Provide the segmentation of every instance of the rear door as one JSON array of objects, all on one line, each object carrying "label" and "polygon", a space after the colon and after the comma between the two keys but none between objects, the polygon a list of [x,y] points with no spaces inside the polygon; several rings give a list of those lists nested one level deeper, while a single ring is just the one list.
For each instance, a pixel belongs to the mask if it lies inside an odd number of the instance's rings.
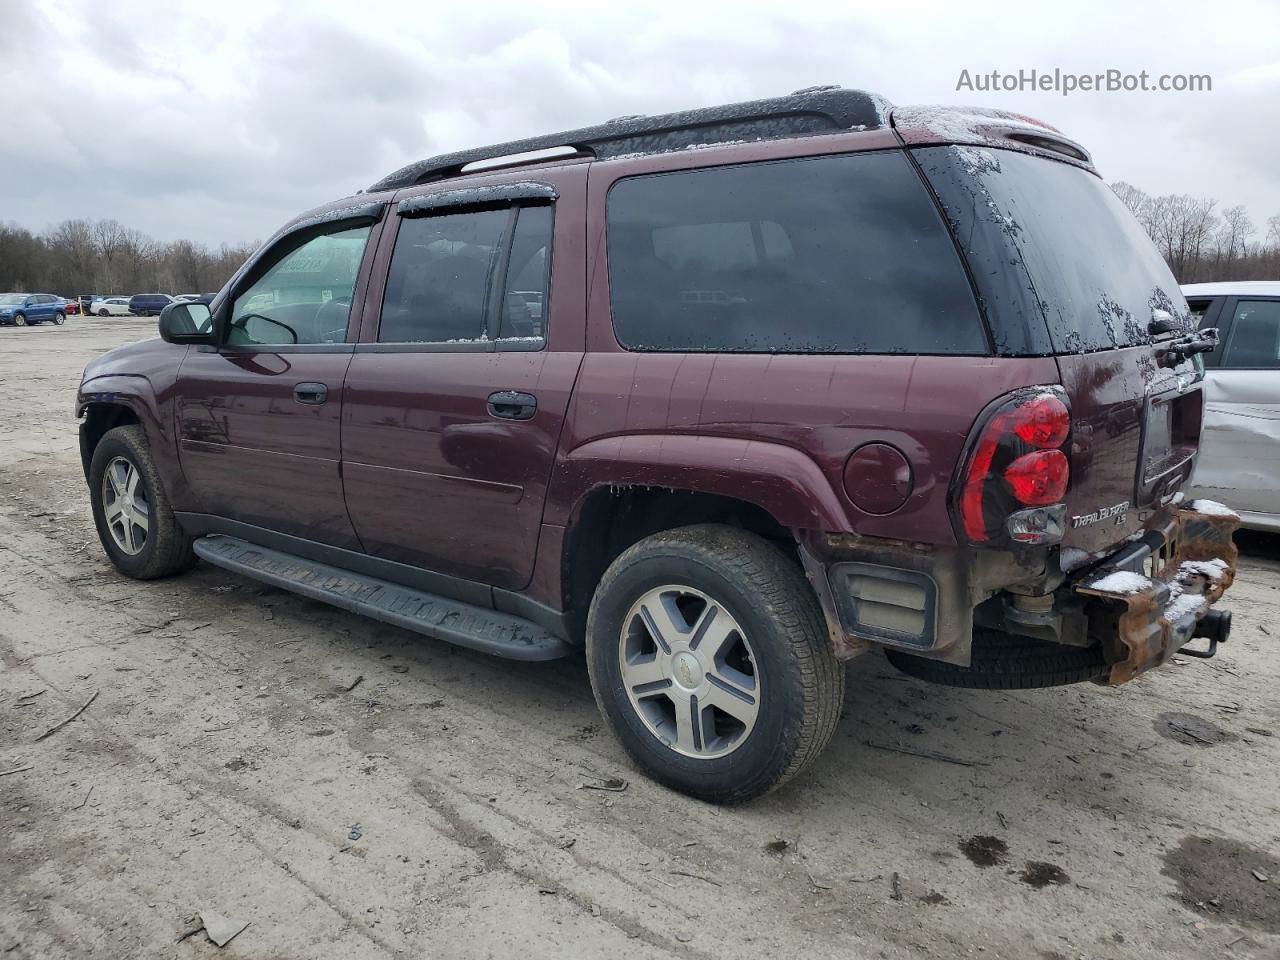
[{"label": "rear door", "polygon": [[348,511],[367,552],[376,556],[507,589],[521,589],[530,581],[548,482],[565,412],[583,353],[585,163],[490,179],[481,186],[469,181],[466,190],[433,188],[407,191],[387,226],[371,282],[362,334],[346,378],[343,436],[343,468]]},{"label": "rear door", "polygon": [[360,549],[346,512],[339,459],[343,382],[354,348],[353,306],[362,300],[362,266],[378,225],[366,219],[325,223],[296,235],[287,235],[252,268],[221,309],[222,346],[191,348],[183,362],[176,385],[180,457],[185,476],[208,516],[350,549]]},{"label": "rear door", "polygon": [[1222,309],[1224,337],[1217,363],[1206,372],[1204,431],[1194,481],[1196,491],[1245,512],[1271,515],[1280,523],[1280,297],[1253,296],[1229,298]]}]

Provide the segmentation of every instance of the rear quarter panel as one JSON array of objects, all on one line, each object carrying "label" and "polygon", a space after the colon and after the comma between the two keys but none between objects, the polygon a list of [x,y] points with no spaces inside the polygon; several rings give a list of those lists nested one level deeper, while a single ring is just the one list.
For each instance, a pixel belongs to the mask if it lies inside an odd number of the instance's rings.
[{"label": "rear quarter panel", "polygon": [[[783,525],[937,544],[955,543],[948,507],[952,477],[977,414],[995,397],[1024,385],[1059,382],[1053,359],[949,356],[627,352],[615,337],[611,319],[605,239],[606,198],[611,185],[628,175],[782,158],[769,144],[744,144],[594,163],[589,173],[587,234],[588,302],[587,348],[562,437],[545,518],[550,524],[567,524],[590,489],[613,484],[665,485],[738,498],[765,508]],[[872,515],[856,508],[844,489],[843,470],[850,453],[871,440],[891,444],[904,454],[912,469],[912,493],[891,515]],[[879,130],[790,142],[785,157],[898,148],[892,131]],[[686,440],[695,436],[741,443],[693,446]],[[715,451],[710,466],[701,460],[711,448]]]},{"label": "rear quarter panel", "polygon": [[[734,497],[763,507],[784,525],[936,544],[955,543],[948,508],[950,483],[975,417],[991,399],[1023,385],[1057,382],[1053,360],[958,357],[746,355],[629,353],[614,350],[586,355],[569,412],[546,522],[567,524],[577,503],[594,487],[611,484],[665,485]],[[881,517],[859,510],[847,496],[842,478],[845,462],[854,449],[872,440],[892,444],[906,456],[913,474],[912,493],[898,510]],[[695,450],[686,440],[694,436],[738,441]]]}]

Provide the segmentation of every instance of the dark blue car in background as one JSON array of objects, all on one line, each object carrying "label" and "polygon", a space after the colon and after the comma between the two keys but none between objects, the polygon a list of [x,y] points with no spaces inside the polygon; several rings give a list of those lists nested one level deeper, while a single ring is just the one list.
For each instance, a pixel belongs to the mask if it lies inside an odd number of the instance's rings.
[{"label": "dark blue car in background", "polygon": [[65,321],[66,310],[63,298],[48,294],[35,294],[9,293],[0,295],[0,324],[11,324],[22,326],[49,321],[59,325]]}]

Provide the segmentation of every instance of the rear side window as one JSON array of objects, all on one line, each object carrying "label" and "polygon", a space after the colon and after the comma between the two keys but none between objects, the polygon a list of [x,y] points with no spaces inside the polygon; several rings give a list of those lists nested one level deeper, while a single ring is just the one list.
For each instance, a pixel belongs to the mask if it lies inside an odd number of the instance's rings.
[{"label": "rear side window", "polygon": [[1222,368],[1236,368],[1267,369],[1280,367],[1280,300],[1239,300],[1236,305],[1229,339],[1221,363]]},{"label": "rear side window", "polygon": [[890,152],[804,159],[643,176],[620,181],[610,191],[607,208],[610,291],[615,334],[631,350],[695,352],[985,354],[989,348],[970,286],[946,228],[923,184],[901,152]]},{"label": "rear side window", "polygon": [[1190,329],[1194,323],[1178,285],[1150,238],[1111,189],[1093,173],[1068,163],[1008,150],[946,145],[912,151],[939,198],[967,259],[984,301],[998,353],[1078,353],[1148,344],[1152,338],[1148,326],[1158,311],[1165,311]]}]

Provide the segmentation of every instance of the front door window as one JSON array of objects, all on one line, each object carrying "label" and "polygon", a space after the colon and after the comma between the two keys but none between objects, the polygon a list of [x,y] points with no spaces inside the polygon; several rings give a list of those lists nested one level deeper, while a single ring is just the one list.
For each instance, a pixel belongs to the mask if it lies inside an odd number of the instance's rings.
[{"label": "front door window", "polygon": [[263,276],[237,296],[233,305],[227,340],[233,346],[342,343],[346,340],[348,321],[355,284],[371,227],[361,226],[314,237],[283,255]]}]

